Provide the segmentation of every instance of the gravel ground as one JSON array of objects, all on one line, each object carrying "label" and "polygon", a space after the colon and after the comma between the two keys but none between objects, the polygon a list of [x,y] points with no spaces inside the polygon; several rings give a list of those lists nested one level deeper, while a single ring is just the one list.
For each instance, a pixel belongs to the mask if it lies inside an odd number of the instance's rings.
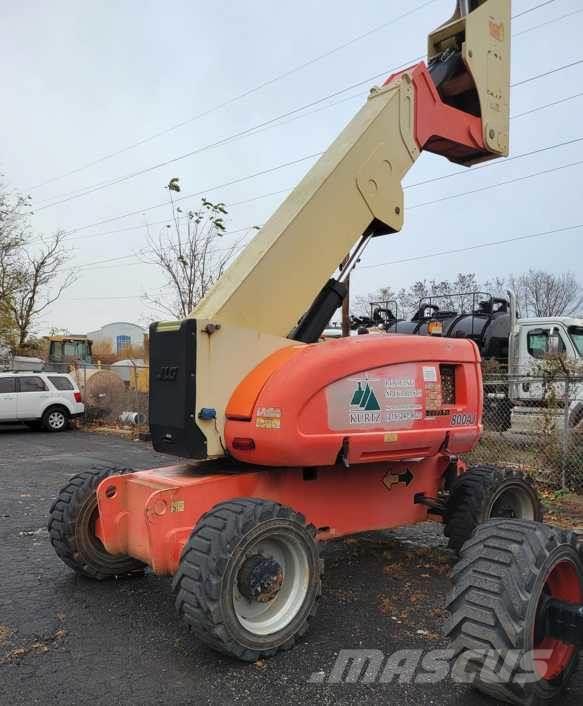
[{"label": "gravel ground", "polygon": [[[147,444],[82,432],[49,435],[16,428],[0,429],[0,704],[228,704],[232,703],[309,704],[493,704],[463,686],[446,681],[435,685],[398,684],[310,684],[311,674],[329,674],[340,649],[374,648],[388,655],[403,648],[428,649],[447,647],[440,630],[445,617],[443,608],[452,558],[445,548],[440,526],[432,523],[330,543],[325,550],[326,568],[323,599],[309,634],[290,652],[256,664],[243,664],[217,655],[197,642],[179,621],[175,613],[169,579],[152,576],[100,583],[78,577],[59,561],[49,544],[46,528],[47,510],[56,492],[74,472],[103,464],[144,468],[169,464],[174,460],[154,453]],[[562,705],[581,704],[583,679],[577,675]]]}]

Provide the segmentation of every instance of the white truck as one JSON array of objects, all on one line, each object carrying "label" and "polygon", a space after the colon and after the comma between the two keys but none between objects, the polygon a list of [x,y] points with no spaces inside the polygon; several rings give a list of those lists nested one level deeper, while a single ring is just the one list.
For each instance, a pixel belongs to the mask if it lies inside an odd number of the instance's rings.
[{"label": "white truck", "polygon": [[[565,361],[570,377],[568,392],[568,422],[573,427],[583,423],[583,318],[565,317],[521,318],[514,293],[509,291],[508,298],[499,298],[483,292],[460,293],[452,295],[429,297],[421,301],[418,310],[411,320],[398,319],[394,302],[375,302],[371,307],[370,323],[392,334],[436,335],[455,338],[470,338],[475,341],[486,364],[484,418],[485,426],[499,430],[510,429],[512,422],[512,412],[522,408],[533,411],[545,404],[548,391],[542,381],[542,370],[546,361],[560,357]],[[565,383],[559,380],[553,383],[555,397],[562,402],[565,397]],[[498,374],[487,368],[489,362],[495,364]]]},{"label": "white truck", "polygon": [[565,361],[564,372],[558,371],[557,381],[552,383],[554,397],[562,403],[567,400],[568,425],[573,428],[583,424],[583,319],[572,317],[549,317],[545,318],[515,318],[509,338],[508,370],[510,383],[508,392],[509,398],[514,405],[524,407],[526,411],[530,409],[534,411],[544,403],[549,391],[540,374],[547,361],[561,357]]}]

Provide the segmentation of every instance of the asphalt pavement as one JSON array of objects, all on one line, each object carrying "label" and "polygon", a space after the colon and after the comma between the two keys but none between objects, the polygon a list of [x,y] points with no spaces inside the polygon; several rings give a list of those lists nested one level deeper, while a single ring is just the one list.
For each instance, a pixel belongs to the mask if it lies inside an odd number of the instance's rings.
[{"label": "asphalt pavement", "polygon": [[[386,657],[402,649],[428,650],[448,647],[440,632],[446,615],[443,609],[453,557],[445,548],[440,526],[430,523],[396,531],[371,534],[330,543],[325,550],[324,594],[309,633],[290,651],[256,664],[244,664],[216,654],[200,643],[183,626],[175,613],[170,579],[149,574],[142,577],[99,583],[77,576],[57,558],[49,542],[46,528],[48,508],[59,488],[76,472],[97,465],[120,465],[140,469],[171,464],[174,460],[153,452],[146,443],[80,431],[51,435],[18,428],[0,428],[0,704],[271,704],[494,704],[466,687],[446,680],[432,685],[409,683],[328,683],[328,679],[340,649],[379,649]],[[582,703],[583,679],[578,674],[562,702],[563,706]]]}]

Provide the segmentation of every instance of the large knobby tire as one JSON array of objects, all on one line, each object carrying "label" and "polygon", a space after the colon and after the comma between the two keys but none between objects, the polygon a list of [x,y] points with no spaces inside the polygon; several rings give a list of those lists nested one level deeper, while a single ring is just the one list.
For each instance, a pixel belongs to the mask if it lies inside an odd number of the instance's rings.
[{"label": "large knobby tire", "polygon": [[96,490],[100,482],[109,476],[131,473],[132,469],[120,468],[96,468],[80,473],[71,478],[67,485],[63,487],[50,509],[48,527],[50,540],[57,554],[62,561],[78,573],[94,579],[100,580],[138,572],[142,574],[145,566],[142,562],[127,556],[109,554],[95,534],[95,523],[98,516],[98,508]]},{"label": "large knobby tire", "polygon": [[47,408],[42,417],[41,424],[43,430],[54,433],[61,432],[67,430],[69,423],[69,413],[65,408],[58,406]]},{"label": "large knobby tire", "polygon": [[[478,527],[470,541],[464,545],[459,562],[452,572],[453,588],[447,604],[450,616],[445,629],[452,642],[456,664],[463,673],[466,684],[473,677],[472,686],[485,694],[504,702],[529,705],[549,701],[558,695],[566,684],[576,665],[577,650],[545,634],[544,612],[540,609],[547,595],[571,603],[583,603],[583,563],[573,534],[534,522],[501,519],[488,522]],[[541,651],[537,656],[537,665],[533,661],[532,650],[548,650],[547,656]],[[487,650],[498,659],[487,661]],[[524,673],[534,676],[524,684]]]},{"label": "large knobby tire", "polygon": [[453,485],[448,499],[444,521],[445,525],[444,533],[449,539],[448,547],[458,553],[478,525],[490,519],[499,518],[518,519],[541,522],[543,518],[543,509],[537,492],[531,479],[523,473],[514,469],[497,467],[492,465],[477,465],[469,469],[458,478]]},{"label": "large knobby tire", "polygon": [[184,549],[178,571],[174,578],[173,587],[176,593],[176,608],[195,635],[213,649],[245,661],[254,661],[292,647],[297,639],[306,632],[321,593],[321,564],[314,526],[306,524],[305,518],[288,507],[269,501],[251,498],[238,498],[216,505],[200,519]]}]

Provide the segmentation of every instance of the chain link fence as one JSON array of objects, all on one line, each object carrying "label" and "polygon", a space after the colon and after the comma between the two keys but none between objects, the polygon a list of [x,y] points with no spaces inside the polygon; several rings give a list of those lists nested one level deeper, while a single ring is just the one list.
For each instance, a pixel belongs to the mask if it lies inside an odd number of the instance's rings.
[{"label": "chain link fence", "polygon": [[503,374],[484,376],[484,432],[480,442],[474,451],[464,459],[471,463],[492,463],[514,467],[526,471],[538,482],[553,490],[561,489],[583,493],[583,376],[562,374],[520,375],[511,376]]}]

